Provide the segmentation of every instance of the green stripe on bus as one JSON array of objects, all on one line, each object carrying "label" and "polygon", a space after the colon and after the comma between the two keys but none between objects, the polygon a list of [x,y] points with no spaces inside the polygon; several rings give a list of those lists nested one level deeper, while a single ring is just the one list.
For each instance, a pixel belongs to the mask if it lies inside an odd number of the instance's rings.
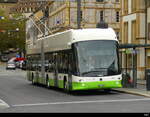
[{"label": "green stripe on bus", "polygon": [[[121,80],[118,80],[114,81],[103,81],[89,82],[72,82],[72,90],[85,90],[98,89],[102,89],[117,88],[121,88],[122,86]],[[64,88],[64,81],[62,80],[58,80],[58,88]],[[50,79],[49,77],[49,80],[50,86],[54,86],[55,82],[54,79]],[[43,84],[42,78],[38,78],[38,83],[42,83]]]},{"label": "green stripe on bus", "polygon": [[72,89],[73,90],[83,90],[98,89],[102,89],[117,88],[121,88],[122,87],[121,80],[117,81],[104,81],[90,82],[73,82]]}]

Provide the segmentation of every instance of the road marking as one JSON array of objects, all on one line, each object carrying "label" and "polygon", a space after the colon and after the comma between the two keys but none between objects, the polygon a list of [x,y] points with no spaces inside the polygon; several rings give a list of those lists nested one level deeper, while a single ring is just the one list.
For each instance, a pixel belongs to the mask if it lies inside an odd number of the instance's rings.
[{"label": "road marking", "polygon": [[46,103],[40,103],[30,104],[26,104],[12,105],[12,107],[20,107],[35,106],[40,106],[51,105],[55,105],[70,104],[79,104],[94,103],[104,103],[119,102],[126,102],[141,101],[150,101],[150,98],[145,98],[141,99],[129,99],[115,100],[102,100],[88,101],[79,101],[65,102],[60,102]]},{"label": "road marking", "polygon": [[10,107],[7,103],[0,99],[0,109],[9,108]]}]

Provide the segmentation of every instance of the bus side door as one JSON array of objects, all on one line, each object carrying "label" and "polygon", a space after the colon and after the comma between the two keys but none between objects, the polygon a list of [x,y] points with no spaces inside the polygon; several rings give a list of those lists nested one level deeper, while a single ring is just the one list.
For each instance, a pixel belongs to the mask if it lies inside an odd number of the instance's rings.
[{"label": "bus side door", "polygon": [[68,80],[69,86],[69,90],[72,90],[72,69],[73,65],[72,67],[73,63],[73,55],[74,54],[70,53],[68,55]]},{"label": "bus side door", "polygon": [[58,73],[57,60],[57,53],[54,53],[53,55],[54,67],[53,71],[54,70],[53,72],[54,74],[54,86],[57,87],[58,87]]}]

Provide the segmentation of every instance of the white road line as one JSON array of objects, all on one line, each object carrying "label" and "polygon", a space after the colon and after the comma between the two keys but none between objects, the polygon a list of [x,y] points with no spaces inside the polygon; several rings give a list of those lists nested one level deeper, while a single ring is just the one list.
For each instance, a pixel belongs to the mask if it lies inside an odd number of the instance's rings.
[{"label": "white road line", "polygon": [[141,101],[150,101],[150,98],[145,98],[141,99],[129,99],[115,100],[102,100],[88,101],[79,101],[65,102],[61,102],[47,103],[40,103],[30,104],[26,104],[12,105],[12,107],[20,107],[35,106],[40,106],[51,105],[55,105],[70,104],[79,104],[94,103],[104,103],[119,102],[126,102]]},{"label": "white road line", "polygon": [[0,99],[0,108],[9,108],[10,107],[7,103]]}]

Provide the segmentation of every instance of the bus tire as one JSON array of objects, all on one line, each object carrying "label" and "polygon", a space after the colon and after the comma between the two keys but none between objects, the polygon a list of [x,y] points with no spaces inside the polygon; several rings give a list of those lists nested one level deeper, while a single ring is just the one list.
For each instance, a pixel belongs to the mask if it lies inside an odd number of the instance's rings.
[{"label": "bus tire", "polygon": [[35,85],[36,83],[35,82],[34,73],[32,73],[32,84]]},{"label": "bus tire", "polygon": [[104,89],[104,92],[109,93],[111,92],[111,89]]},{"label": "bus tire", "polygon": [[64,90],[67,94],[69,92],[68,87],[67,89],[68,85],[66,77],[64,77]]},{"label": "bus tire", "polygon": [[49,88],[50,88],[50,84],[48,74],[46,77],[46,87]]}]

